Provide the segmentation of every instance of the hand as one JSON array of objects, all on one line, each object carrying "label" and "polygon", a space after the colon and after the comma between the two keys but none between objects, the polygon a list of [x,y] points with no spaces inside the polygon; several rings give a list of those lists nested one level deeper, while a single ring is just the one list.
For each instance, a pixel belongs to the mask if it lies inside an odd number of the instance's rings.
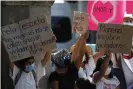
[{"label": "hand", "polygon": [[81,35],[83,38],[87,40],[89,36],[88,30],[86,31],[82,34]]},{"label": "hand", "polygon": [[110,50],[108,50],[105,54],[107,55],[107,59],[110,60],[111,60],[112,55]]}]

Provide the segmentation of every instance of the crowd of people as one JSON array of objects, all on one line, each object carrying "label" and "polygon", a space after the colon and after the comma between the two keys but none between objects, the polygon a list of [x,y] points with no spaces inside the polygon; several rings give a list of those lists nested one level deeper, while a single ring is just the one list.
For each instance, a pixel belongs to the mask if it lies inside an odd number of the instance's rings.
[{"label": "crowd of people", "polygon": [[[113,55],[118,59],[116,64],[120,69],[121,65],[120,59],[122,58],[122,55],[115,54],[113,53],[108,49],[106,49],[102,51],[96,52],[94,55],[92,52],[92,48],[85,44],[88,37],[88,32],[84,32],[86,33],[80,35],[80,36],[76,42],[70,49],[70,51],[66,49],[63,49],[53,53],[51,51],[47,52],[45,52],[44,57],[40,62],[36,62],[34,57],[33,56],[28,58],[23,59],[19,61],[16,61],[12,63],[10,62],[11,76],[13,80],[14,84],[14,89],[126,89],[121,87],[121,80],[117,76],[112,70],[114,65],[114,63],[112,59],[112,55]],[[130,88],[128,89],[133,89],[133,85],[132,85],[128,87]]]}]

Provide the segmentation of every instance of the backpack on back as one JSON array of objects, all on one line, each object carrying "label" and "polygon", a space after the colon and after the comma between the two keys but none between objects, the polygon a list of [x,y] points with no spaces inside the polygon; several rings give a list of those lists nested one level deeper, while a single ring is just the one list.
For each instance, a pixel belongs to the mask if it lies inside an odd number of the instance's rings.
[{"label": "backpack on back", "polygon": [[[14,88],[15,87],[19,80],[23,72],[21,69],[17,74],[15,78],[14,84]],[[36,85],[37,88],[37,79],[36,72],[34,71],[32,71],[32,72]]]}]

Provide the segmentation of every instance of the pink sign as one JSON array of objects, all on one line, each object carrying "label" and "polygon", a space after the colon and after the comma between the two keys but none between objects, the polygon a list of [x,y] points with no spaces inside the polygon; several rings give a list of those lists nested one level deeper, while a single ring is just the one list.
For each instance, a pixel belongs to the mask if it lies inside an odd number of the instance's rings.
[{"label": "pink sign", "polygon": [[97,30],[97,27],[99,22],[106,23],[110,23],[121,24],[123,22],[123,18],[125,10],[125,7],[126,5],[124,1],[104,1],[96,0],[94,1],[88,1],[87,9],[88,17],[89,15],[88,22],[88,26],[89,30]]},{"label": "pink sign", "polygon": [[126,10],[127,14],[133,14],[133,1],[126,1]]}]

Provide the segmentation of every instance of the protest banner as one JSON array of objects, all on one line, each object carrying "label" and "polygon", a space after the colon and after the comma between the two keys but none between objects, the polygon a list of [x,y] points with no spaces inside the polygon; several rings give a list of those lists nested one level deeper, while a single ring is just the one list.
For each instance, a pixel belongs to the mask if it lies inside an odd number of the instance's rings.
[{"label": "protest banner", "polygon": [[112,51],[110,52],[117,53],[123,53],[127,54],[131,52],[132,43],[133,27],[133,26],[124,25],[120,24],[106,24],[100,23],[99,25],[98,23],[99,30],[98,28],[96,43],[96,49],[100,51],[101,50],[105,50],[103,49],[108,48]]},{"label": "protest banner", "polygon": [[130,1],[131,0],[126,0],[126,10],[127,14],[133,14],[133,7],[132,9],[133,1],[132,0]]},{"label": "protest banner", "polygon": [[28,57],[33,56],[39,51],[44,51],[51,50],[56,47],[56,43],[53,37],[52,31],[51,31],[49,23],[48,25],[46,19],[45,14],[42,18],[42,16],[38,17],[40,16],[33,17],[25,20],[23,20],[18,23],[17,23],[2,27],[2,40],[8,53],[11,60],[11,61],[15,61],[23,59]]},{"label": "protest banner", "polygon": [[88,1],[88,6],[87,4],[86,12],[87,12],[89,16],[88,20],[89,28],[88,26],[89,30],[96,30],[97,32],[98,27],[98,23],[112,23],[117,24],[115,23],[120,24],[123,22],[123,18],[126,6],[126,5],[125,1],[120,1],[114,0],[110,1],[102,0],[104,1],[100,0],[96,0],[92,1],[94,0],[90,1],[92,0]]},{"label": "protest banner", "polygon": [[77,11],[74,11],[73,19],[73,23],[72,30],[73,32],[81,34],[84,33],[87,29],[88,31],[88,14],[86,13],[81,12]]}]

